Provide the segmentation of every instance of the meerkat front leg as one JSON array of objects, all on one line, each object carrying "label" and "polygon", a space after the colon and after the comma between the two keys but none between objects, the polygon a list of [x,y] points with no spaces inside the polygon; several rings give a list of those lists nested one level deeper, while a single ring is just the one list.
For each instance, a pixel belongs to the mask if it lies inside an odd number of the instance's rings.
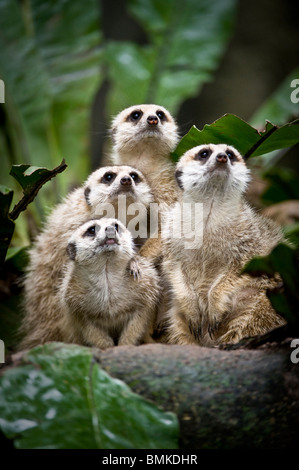
[{"label": "meerkat front leg", "polygon": [[197,318],[191,318],[191,315],[187,318],[177,304],[174,304],[170,309],[167,315],[166,338],[166,342],[170,344],[187,345],[197,345],[200,343],[201,331]]},{"label": "meerkat front leg", "polygon": [[207,324],[209,332],[211,339],[228,311],[229,312],[232,308],[232,297],[235,286],[237,280],[234,276],[229,273],[221,274],[217,276],[209,290],[208,295],[208,313]]},{"label": "meerkat front leg", "polygon": [[128,268],[129,274],[133,276],[134,280],[138,281],[141,280],[142,276],[142,271],[138,262],[136,259],[137,258],[132,258],[129,263]]},{"label": "meerkat front leg", "polygon": [[103,329],[97,327],[91,323],[86,323],[81,330],[81,334],[83,339],[83,342],[89,346],[97,347],[101,349],[104,349],[115,346],[114,342],[110,335]]},{"label": "meerkat front leg", "polygon": [[166,320],[166,334],[169,343],[178,344],[199,344],[202,331],[202,317],[199,308],[198,297],[192,288],[192,284],[186,280],[181,268],[181,262],[174,263],[173,261],[164,263],[164,270],[167,270],[168,274],[168,280],[171,287],[170,298],[170,307],[165,316]]},{"label": "meerkat front leg", "polygon": [[149,329],[150,321],[153,316],[151,312],[143,312],[140,315],[138,311],[129,321],[123,330],[120,336],[118,343],[119,346],[124,345],[136,345],[140,344],[146,335],[146,334]]}]

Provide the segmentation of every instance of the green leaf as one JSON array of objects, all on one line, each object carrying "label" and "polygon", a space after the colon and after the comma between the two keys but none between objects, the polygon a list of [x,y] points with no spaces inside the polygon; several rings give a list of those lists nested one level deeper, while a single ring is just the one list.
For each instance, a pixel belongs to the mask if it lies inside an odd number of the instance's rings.
[{"label": "green leaf", "polygon": [[268,292],[268,296],[275,310],[280,314],[285,317],[290,324],[299,327],[299,294],[298,290],[299,280],[299,274],[298,255],[297,250],[281,242],[274,248],[268,256],[254,258],[245,265],[243,272],[251,274],[253,276],[258,276],[265,274],[271,277],[276,273],[279,273],[283,282],[283,287]]},{"label": "green leaf", "polygon": [[127,3],[130,14],[140,23],[147,35],[148,43],[143,46],[126,42],[114,42],[108,45],[105,52],[105,60],[108,65],[108,72],[112,86],[109,95],[109,114],[114,114],[123,108],[136,103],[147,102],[155,102],[163,105],[175,113],[183,100],[199,93],[200,87],[209,80],[217,67],[231,35],[235,18],[236,0],[224,0],[220,2],[216,0],[187,0],[183,2],[179,0],[129,0]]},{"label": "green leaf", "polygon": [[286,237],[293,245],[298,251],[299,249],[299,222],[288,226],[284,227],[284,232]]},{"label": "green leaf", "polygon": [[[0,0],[0,75],[5,84],[5,111],[7,123],[8,139],[0,139],[0,147],[7,169],[13,164],[24,163],[38,166],[53,167],[59,163],[63,157],[72,162],[71,171],[54,184],[58,187],[54,191],[52,183],[41,195],[45,206],[57,202],[57,195],[66,193],[70,186],[81,182],[89,172],[89,158],[88,139],[90,106],[97,89],[101,82],[99,66],[101,35],[99,25],[100,13],[98,0],[87,0],[83,2],[74,2],[70,0],[58,0],[54,2],[44,2],[40,0],[22,1]],[[11,146],[3,145],[6,140],[10,142]],[[2,182],[6,181],[2,174]]]},{"label": "green leaf", "polygon": [[22,186],[24,196],[14,208],[10,214],[11,219],[16,219],[21,211],[25,210],[30,202],[32,202],[43,185],[54,177],[59,173],[63,172],[67,166],[63,160],[60,165],[52,170],[49,170],[45,168],[41,168],[35,167],[28,165],[14,165],[11,170],[10,173],[18,182]]},{"label": "green leaf", "polygon": [[298,176],[297,172],[288,168],[283,168],[280,166],[276,166],[278,167],[273,167],[263,173],[263,178],[269,182],[270,184],[262,195],[262,199],[265,203],[269,204],[273,204],[278,202],[285,201],[291,199],[299,199],[299,193]]},{"label": "green leaf", "polygon": [[14,443],[17,448],[86,449],[143,449],[177,449],[178,423],[175,415],[161,411],[154,405],[132,392],[128,386],[119,380],[114,379],[101,369],[94,359],[90,348],[59,343],[50,343],[32,350],[28,353],[20,366],[6,371],[0,379],[0,426],[5,435],[11,439],[15,439]]},{"label": "green leaf", "polygon": [[299,119],[291,123],[286,124],[282,127],[278,127],[267,121],[264,131],[259,131],[238,117],[232,114],[226,114],[209,125],[205,125],[202,131],[193,126],[187,134],[182,139],[173,153],[173,159],[176,161],[188,150],[198,145],[213,143],[216,144],[225,143],[233,146],[246,158],[262,155],[271,151],[291,146],[299,142]]}]

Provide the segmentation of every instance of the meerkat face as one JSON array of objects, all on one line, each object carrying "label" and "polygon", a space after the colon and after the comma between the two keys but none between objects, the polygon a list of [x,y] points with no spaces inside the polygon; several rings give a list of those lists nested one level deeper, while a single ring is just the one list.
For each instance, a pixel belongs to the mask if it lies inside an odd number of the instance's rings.
[{"label": "meerkat face", "polygon": [[172,151],[175,147],[178,141],[177,126],[172,116],[164,107],[153,104],[142,104],[127,108],[118,114],[114,119],[112,123],[111,134],[115,147],[117,151],[133,149],[141,140],[144,144],[148,139],[150,144],[157,141],[158,145],[166,148],[168,152]]},{"label": "meerkat face", "polygon": [[88,264],[90,261],[94,263],[95,257],[108,255],[114,253],[129,259],[133,256],[134,252],[133,241],[131,234],[119,220],[115,219],[102,218],[91,220],[83,224],[73,233],[68,242],[67,251],[69,258],[81,264]]},{"label": "meerkat face", "polygon": [[242,194],[245,190],[250,179],[250,172],[245,163],[244,159],[234,147],[223,144],[210,144],[208,145],[202,145],[192,148],[183,155],[177,165],[176,174],[177,181],[180,187],[186,192],[195,195],[201,192],[218,191],[235,191]]},{"label": "meerkat face", "polygon": [[112,203],[117,199],[119,195],[125,195],[130,202],[138,202],[147,206],[154,200],[149,186],[143,174],[135,168],[127,166],[109,166],[98,169],[90,175],[84,186],[84,192],[87,204],[94,208],[106,203]]}]

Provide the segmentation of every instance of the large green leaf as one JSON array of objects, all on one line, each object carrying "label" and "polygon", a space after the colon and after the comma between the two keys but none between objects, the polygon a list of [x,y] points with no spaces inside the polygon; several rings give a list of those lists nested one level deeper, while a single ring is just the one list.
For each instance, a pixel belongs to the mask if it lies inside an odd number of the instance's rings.
[{"label": "large green leaf", "polygon": [[165,413],[140,396],[133,393],[127,385],[104,372],[94,360],[90,348],[58,343],[50,343],[45,346],[33,349],[28,353],[20,366],[6,371],[0,379],[0,427],[7,437],[14,440],[16,448],[95,449],[172,449],[177,448],[178,432],[178,422],[176,416],[171,413]]},{"label": "large green leaf", "polygon": [[259,131],[238,117],[232,114],[226,114],[211,124],[204,126],[203,130],[199,130],[194,125],[187,134],[181,140],[173,154],[174,160],[178,160],[186,151],[198,145],[212,143],[216,144],[225,143],[233,146],[238,149],[245,158],[253,157],[265,154],[275,150],[291,146],[299,142],[299,119],[291,123],[279,127],[267,121],[264,131]]},{"label": "large green leaf", "polygon": [[225,49],[233,27],[235,15],[236,0],[224,0],[220,2],[216,0],[187,0],[183,2],[179,0],[129,0],[127,3],[130,14],[141,24],[147,34],[148,44],[142,46],[126,42],[112,42],[107,46],[105,56],[112,85],[110,93],[109,112],[113,114],[123,108],[136,103],[145,102],[156,102],[165,106],[175,113],[183,100],[198,93],[202,85],[209,80],[219,63],[222,54]]},{"label": "large green leaf", "polygon": [[[4,131],[6,138],[0,140],[0,150],[3,154],[6,168],[10,168],[11,164],[24,163],[39,166],[55,166],[65,157],[66,161],[72,163],[70,172],[59,181],[59,191],[54,191],[48,188],[45,193],[47,204],[56,200],[57,192],[63,194],[69,186],[82,180],[89,172],[88,147],[88,133],[90,105],[100,81],[98,61],[100,54],[98,46],[101,40],[99,26],[99,2],[95,0],[87,0],[83,2],[74,2],[70,0],[58,0],[54,2],[38,0],[19,2],[15,0],[0,0],[0,74],[5,83],[5,104],[3,108],[8,125]],[[5,174],[0,176],[6,184]]]},{"label": "large green leaf", "polygon": [[30,202],[32,202],[41,188],[45,183],[49,181],[59,173],[63,172],[67,166],[63,160],[59,166],[52,170],[48,170],[47,168],[34,167],[29,165],[16,165],[12,166],[10,173],[19,183],[23,190],[23,196],[22,198],[10,213],[10,216],[13,220],[17,218],[21,211],[25,210]]},{"label": "large green leaf", "polygon": [[254,276],[265,274],[271,277],[276,273],[280,274],[283,284],[281,287],[268,292],[268,296],[275,310],[280,314],[285,317],[289,324],[297,330],[293,331],[296,335],[299,327],[299,294],[298,290],[299,280],[298,250],[283,243],[281,243],[274,248],[269,255],[262,257],[257,257],[248,262],[243,271]]}]

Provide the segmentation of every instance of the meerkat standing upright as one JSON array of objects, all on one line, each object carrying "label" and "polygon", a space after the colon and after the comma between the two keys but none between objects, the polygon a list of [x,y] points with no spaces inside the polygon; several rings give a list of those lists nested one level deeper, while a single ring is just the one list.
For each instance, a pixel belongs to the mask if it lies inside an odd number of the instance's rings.
[{"label": "meerkat standing upright", "polygon": [[[186,152],[177,164],[176,177],[183,191],[180,204],[173,207],[167,216],[169,227],[176,222],[182,212],[182,233],[178,234],[178,238],[165,237],[163,271],[171,287],[171,305],[166,315],[167,331],[167,339],[169,343],[184,344],[217,345],[223,343],[235,343],[244,337],[262,334],[274,328],[285,324],[285,320],[274,311],[266,294],[266,289],[276,286],[276,281],[265,276],[254,278],[246,274],[241,274],[242,268],[253,256],[266,255],[283,239],[280,229],[273,221],[255,213],[245,201],[243,195],[250,177],[249,172],[242,157],[237,150],[224,144],[216,145],[211,144],[196,147]],[[185,228],[189,227],[189,233],[184,233]],[[189,212],[189,204],[193,212]]]},{"label": "meerkat standing upright", "polygon": [[[67,249],[69,256],[60,290],[60,299],[62,310],[61,326],[64,341],[105,348],[117,345],[137,345],[148,341],[152,342],[151,338],[159,294],[158,274],[150,262],[135,253],[132,236],[122,223],[115,219],[103,218],[99,220],[90,220],[78,228],[70,237]],[[142,272],[142,277],[138,281],[129,274],[131,258],[136,258]]]},{"label": "meerkat standing upright", "polygon": [[[70,235],[83,223],[91,218],[106,216],[121,219],[126,212],[129,205],[137,203],[141,205],[139,223],[140,233],[144,232],[142,237],[138,236],[138,231],[135,241],[142,244],[147,237],[148,209],[153,199],[152,193],[143,174],[139,171],[129,166],[112,166],[101,168],[92,173],[83,185],[72,192],[52,211],[45,224],[44,228],[35,241],[29,254],[30,260],[24,280],[24,305],[25,315],[21,327],[21,333],[23,337],[18,348],[23,349],[31,347],[50,341],[61,341],[62,337],[58,321],[60,314],[58,303],[59,288],[63,274],[63,267],[67,260],[66,249]],[[127,224],[133,221],[134,216],[127,214]],[[132,268],[138,275],[138,267],[132,263]],[[119,204],[121,198],[124,204]]]},{"label": "meerkat standing upright", "polygon": [[171,158],[171,153],[175,148],[178,142],[178,130],[176,122],[166,108],[153,104],[140,104],[124,109],[112,120],[111,133],[113,144],[111,159],[114,164],[122,164],[131,165],[142,171],[148,181],[153,192],[154,199],[158,206],[158,230],[145,244],[142,248],[141,253],[152,260],[160,260],[161,256],[161,216],[178,198],[178,187],[174,177],[175,165]]}]

